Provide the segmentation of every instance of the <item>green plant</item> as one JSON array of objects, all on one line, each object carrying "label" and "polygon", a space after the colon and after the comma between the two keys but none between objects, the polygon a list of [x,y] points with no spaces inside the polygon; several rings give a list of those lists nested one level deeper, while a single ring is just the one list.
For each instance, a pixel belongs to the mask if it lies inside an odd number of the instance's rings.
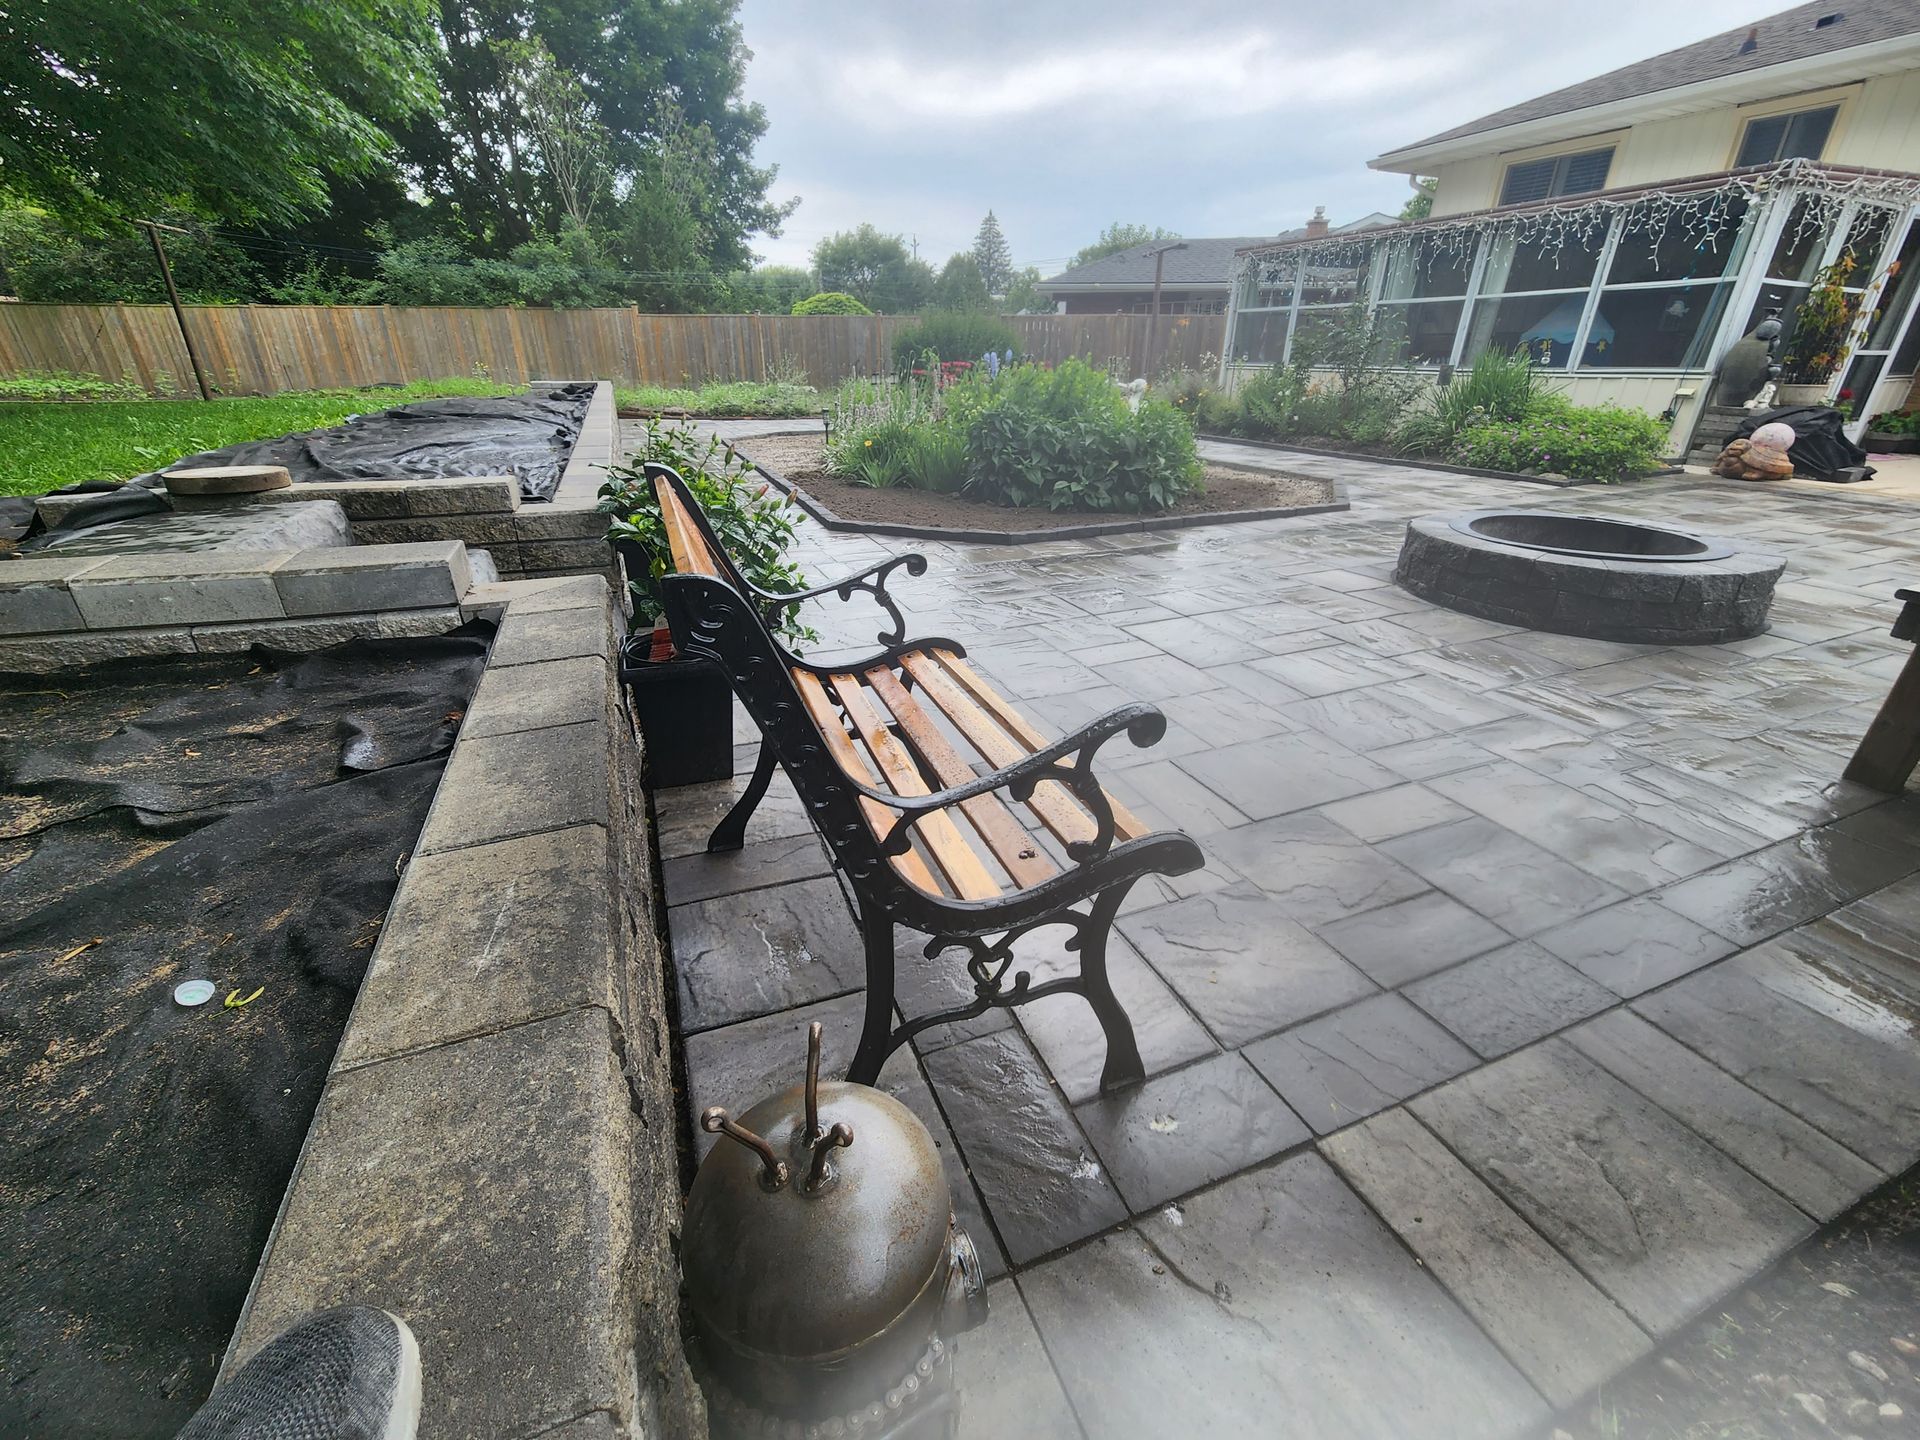
[{"label": "green plant", "polygon": [[1816,274],[1811,288],[1798,311],[1781,356],[1783,382],[1793,384],[1822,384],[1831,378],[1847,356],[1847,338],[1856,316],[1858,296],[1847,293],[1846,285],[1857,264],[1850,248]]},{"label": "green plant", "polygon": [[1869,430],[1881,434],[1904,435],[1920,434],[1920,407],[1883,412],[1875,416],[1869,424]]},{"label": "green plant", "polygon": [[1434,411],[1445,426],[1449,438],[1474,423],[1520,421],[1547,391],[1545,377],[1535,368],[1525,348],[1518,348],[1509,354],[1491,350],[1479,356],[1465,376],[1458,376],[1435,393]]},{"label": "green plant", "polygon": [[1052,372],[1030,366],[1004,371],[996,380],[977,376],[955,389],[987,392],[965,423],[969,493],[993,504],[1095,511],[1149,512],[1167,509],[1199,485],[1201,470],[1189,421],[1167,401],[1149,395],[1135,412],[1102,372],[1078,360],[1069,360]]},{"label": "green plant", "polygon": [[846,315],[865,316],[873,313],[868,307],[852,295],[836,291],[818,292],[794,303],[791,313],[797,316],[832,315]]},{"label": "green plant", "polygon": [[1334,313],[1332,322],[1301,328],[1293,340],[1293,366],[1305,374],[1317,371],[1330,372],[1331,386],[1323,382],[1317,389],[1323,401],[1312,409],[1314,428],[1308,428],[1308,411],[1301,411],[1302,431],[1372,444],[1386,439],[1426,385],[1424,381],[1407,368],[1382,362],[1401,352],[1402,324],[1396,312],[1388,309],[1371,312],[1362,301]]},{"label": "green plant", "polygon": [[[674,467],[701,506],[729,557],[749,582],[769,592],[786,593],[807,588],[803,573],[786,555],[795,537],[797,510],[791,496],[775,493],[731,447],[688,426],[667,426],[649,420],[643,442],[628,463],[610,468],[608,481],[600,487],[597,510],[612,517],[607,539],[612,543],[629,542],[638,549],[643,564],[629,568],[629,587],[634,597],[636,615],[650,622],[662,612],[661,578],[672,568],[671,551],[656,495],[642,468],[649,461]],[[817,635],[799,620],[799,604],[783,606],[770,617],[774,632],[792,643],[817,640]]]},{"label": "green plant", "polygon": [[954,493],[963,488],[967,477],[966,435],[954,425],[922,426],[911,431],[903,454],[909,482],[916,488],[933,493]]},{"label": "green plant", "polygon": [[1576,407],[1557,396],[1537,399],[1526,415],[1518,421],[1489,421],[1470,426],[1456,438],[1449,458],[1458,463],[1484,468],[1522,472],[1553,473],[1609,483],[1635,478],[1657,467],[1667,436],[1666,425],[1654,416],[1614,406]]},{"label": "green plant", "polygon": [[111,381],[95,376],[56,371],[48,371],[0,379],[0,401],[53,402],[131,401],[146,399],[145,393],[137,383],[126,381]]},{"label": "green plant", "polygon": [[975,313],[931,313],[895,336],[892,347],[895,372],[904,375],[919,365],[929,352],[940,362],[979,362],[988,351],[1017,360],[1021,353],[1019,338],[1013,329],[995,316]]},{"label": "green plant", "polygon": [[822,407],[822,396],[809,385],[770,380],[766,382],[738,382],[705,385],[698,388],[616,387],[616,404],[623,410],[646,410],[683,409],[693,416],[708,418],[758,417],[784,417],[818,415]]}]

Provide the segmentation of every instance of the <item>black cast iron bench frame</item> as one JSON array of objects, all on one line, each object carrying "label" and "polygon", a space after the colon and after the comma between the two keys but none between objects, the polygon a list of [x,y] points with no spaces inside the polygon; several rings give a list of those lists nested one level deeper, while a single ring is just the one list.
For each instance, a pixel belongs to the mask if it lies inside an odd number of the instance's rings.
[{"label": "black cast iron bench frame", "polygon": [[[1109,983],[1106,954],[1111,925],[1130,888],[1145,876],[1187,874],[1205,863],[1193,839],[1176,831],[1149,832],[1094,779],[1092,764],[1100,746],[1123,732],[1136,747],[1154,744],[1165,734],[1166,718],[1149,704],[1126,705],[1050,744],[966,665],[964,647],[945,637],[906,641],[904,619],[886,584],[897,570],[923,575],[928,564],[920,554],[899,555],[831,583],[788,595],[759,590],[742,577],[680,476],[668,466],[643,467],[660,502],[675,562],[660,587],[677,651],[716,663],[763,736],[758,761],[746,789],[709,837],[708,852],[738,850],[777,765],[784,769],[852,893],[864,949],[867,1009],[849,1080],[873,1085],[891,1051],[927,1029],[1063,992],[1086,998],[1107,1038],[1103,1090],[1145,1077],[1131,1022]],[[893,621],[873,655],[827,665],[791,654],[774,636],[769,623],[786,606],[831,595],[847,600],[868,593]],[[963,950],[974,997],[967,1005],[894,1023],[896,925],[927,935],[925,956]],[[1013,969],[1012,947],[1024,935],[1055,925],[1068,927],[1078,972],[1033,984],[1030,971]],[[951,744],[957,727],[981,756],[969,762]],[[1024,807],[1037,823],[1022,825],[1008,800]],[[972,839],[962,837],[954,818],[965,819]]]}]

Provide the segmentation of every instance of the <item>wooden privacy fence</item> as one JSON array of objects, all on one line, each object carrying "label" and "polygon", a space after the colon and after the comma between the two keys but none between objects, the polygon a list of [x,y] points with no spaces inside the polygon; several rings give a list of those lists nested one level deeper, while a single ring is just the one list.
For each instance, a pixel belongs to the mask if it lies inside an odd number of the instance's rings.
[{"label": "wooden privacy fence", "polygon": [[[607,379],[624,385],[698,385],[709,381],[764,380],[774,374],[801,371],[818,387],[890,368],[893,336],[916,321],[912,316],[655,315],[634,310],[349,306],[187,306],[186,318],[211,383],[227,394],[259,394],[479,374],[507,383],[554,378]],[[60,371],[135,382],[154,395],[193,394],[191,367],[170,310],[165,306],[0,304],[0,377]],[[1075,355],[1134,375],[1147,373],[1152,318],[1138,315],[1008,316],[1028,353],[1053,363]],[[1154,349],[1163,363],[1210,364],[1225,340],[1222,316],[1161,317]]]}]

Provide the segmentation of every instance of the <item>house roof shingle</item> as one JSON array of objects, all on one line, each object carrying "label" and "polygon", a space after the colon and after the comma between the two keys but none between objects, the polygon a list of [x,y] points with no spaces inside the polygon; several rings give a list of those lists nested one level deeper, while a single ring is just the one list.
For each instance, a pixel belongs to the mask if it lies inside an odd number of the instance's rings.
[{"label": "house roof shingle", "polygon": [[[1304,238],[1308,232],[1302,227],[1272,235],[1196,238],[1186,239],[1184,249],[1166,251],[1162,276],[1163,286],[1224,285],[1229,279],[1236,250]],[[1140,288],[1152,287],[1154,275],[1154,247],[1170,242],[1148,242],[1063,271],[1041,282],[1041,288],[1093,286]],[[1332,229],[1336,232],[1397,223],[1393,217],[1377,212]]]},{"label": "house roof shingle", "polygon": [[[1631,98],[1908,35],[1920,33],[1920,5],[1913,0],[1816,0],[1503,109],[1388,153],[1398,153]],[[1818,28],[1815,23],[1829,14],[1840,17],[1832,23]],[[1754,48],[1743,49],[1750,31],[1756,32]]]}]

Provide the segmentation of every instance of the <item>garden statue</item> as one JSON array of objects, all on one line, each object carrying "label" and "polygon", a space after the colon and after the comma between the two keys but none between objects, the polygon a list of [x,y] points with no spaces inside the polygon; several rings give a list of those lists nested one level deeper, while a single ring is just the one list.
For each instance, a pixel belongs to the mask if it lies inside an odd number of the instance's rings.
[{"label": "garden statue", "polygon": [[1130,412],[1137,414],[1141,402],[1148,387],[1148,382],[1143,378],[1137,378],[1121,387],[1126,397]]},{"label": "garden statue", "polygon": [[1769,392],[1779,373],[1773,350],[1782,330],[1777,310],[1773,310],[1749,333],[1731,346],[1717,368],[1710,404],[1752,409],[1761,395]]},{"label": "garden statue", "polygon": [[1797,437],[1791,426],[1777,421],[1758,426],[1750,437],[1733,439],[1724,449],[1712,468],[1714,473],[1731,478],[1752,481],[1769,481],[1790,478],[1794,471],[1794,463],[1787,453]]}]

